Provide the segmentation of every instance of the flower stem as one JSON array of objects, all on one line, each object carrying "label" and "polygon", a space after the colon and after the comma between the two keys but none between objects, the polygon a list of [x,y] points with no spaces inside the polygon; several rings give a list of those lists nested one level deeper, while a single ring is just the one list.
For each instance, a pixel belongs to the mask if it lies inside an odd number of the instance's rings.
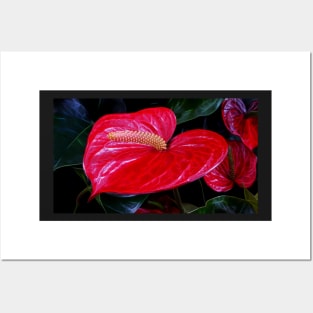
[{"label": "flower stem", "polygon": [[200,186],[201,188],[202,196],[204,204],[205,207],[206,201],[204,193],[203,185],[201,179],[199,179]]},{"label": "flower stem", "polygon": [[100,195],[97,195],[95,198],[95,199],[97,202],[101,207],[106,214],[107,212],[107,211],[105,207],[102,202]]},{"label": "flower stem", "polygon": [[77,210],[79,206],[81,197],[88,192],[90,192],[90,186],[87,186],[86,188],[81,191],[78,195],[76,199],[76,204],[75,208],[73,212],[73,214],[76,214]]},{"label": "flower stem", "polygon": [[147,201],[147,204],[153,205],[157,207],[162,210],[164,210],[164,206],[160,203],[155,201],[149,201],[151,200]]},{"label": "flower stem", "polygon": [[179,190],[180,189],[177,188],[173,189],[173,191],[174,197],[179,209],[184,213],[183,205],[179,191]]}]

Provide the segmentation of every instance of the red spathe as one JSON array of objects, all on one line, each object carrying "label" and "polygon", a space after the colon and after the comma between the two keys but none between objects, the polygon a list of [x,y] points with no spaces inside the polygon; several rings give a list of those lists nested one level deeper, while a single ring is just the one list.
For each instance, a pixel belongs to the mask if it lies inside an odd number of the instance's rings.
[{"label": "red spathe", "polygon": [[230,98],[225,100],[222,104],[222,114],[223,120],[225,125],[232,134],[239,136],[245,145],[251,150],[258,146],[258,119],[256,115],[249,116],[249,112],[256,112],[258,109],[258,102],[256,101],[252,102],[248,108],[246,106],[242,100],[238,98]]},{"label": "red spathe", "polygon": [[[146,109],[133,113],[111,114],[103,116],[94,125],[88,139],[83,161],[84,170],[92,185],[92,193],[91,198],[101,193],[132,194],[146,194],[175,188],[200,178],[221,163],[227,154],[227,143],[223,137],[214,132],[200,129],[187,131],[178,135],[170,140],[176,127],[176,118],[174,112],[167,108],[159,107]],[[160,151],[151,146],[145,144],[110,140],[108,134],[112,132],[125,130],[145,132],[155,134],[163,138],[167,143],[167,149]]]},{"label": "red spathe", "polygon": [[256,179],[256,170],[257,158],[255,154],[245,146],[242,142],[238,141],[229,141],[229,150],[228,157],[225,158],[224,161],[213,170],[203,177],[205,181],[209,187],[218,192],[224,192],[228,191],[234,187],[234,183],[243,188],[249,188],[253,184]]}]

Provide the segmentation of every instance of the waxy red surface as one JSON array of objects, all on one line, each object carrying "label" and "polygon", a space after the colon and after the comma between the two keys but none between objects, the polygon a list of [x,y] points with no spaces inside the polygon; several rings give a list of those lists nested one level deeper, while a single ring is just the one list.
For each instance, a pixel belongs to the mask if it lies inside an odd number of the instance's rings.
[{"label": "waxy red surface", "polygon": [[225,125],[232,134],[239,136],[245,145],[251,150],[258,146],[258,119],[256,115],[249,115],[249,113],[258,111],[258,102],[256,101],[253,102],[247,107],[245,103],[241,99],[237,98],[232,98],[224,100],[222,104],[222,114],[223,120]]},{"label": "waxy red surface", "polygon": [[235,182],[239,186],[245,188],[249,188],[253,184],[256,179],[256,169],[257,159],[256,155],[241,142],[239,141],[228,141],[229,146],[229,150],[228,155],[220,165],[203,177],[205,181],[209,187],[218,192],[224,192],[228,191],[233,188]]},{"label": "waxy red surface", "polygon": [[[172,189],[200,178],[221,163],[227,154],[228,145],[224,138],[215,132],[199,129],[184,132],[171,139],[176,127],[176,118],[174,112],[167,108],[160,107],[146,109],[133,113],[111,114],[103,116],[94,125],[88,139],[83,161],[84,169],[92,185],[92,193],[91,198],[101,193],[132,194],[143,194]],[[140,143],[113,141],[108,138],[108,134],[115,131],[126,131],[124,130],[148,132],[162,137],[167,143],[166,150],[158,151],[154,147]]]}]

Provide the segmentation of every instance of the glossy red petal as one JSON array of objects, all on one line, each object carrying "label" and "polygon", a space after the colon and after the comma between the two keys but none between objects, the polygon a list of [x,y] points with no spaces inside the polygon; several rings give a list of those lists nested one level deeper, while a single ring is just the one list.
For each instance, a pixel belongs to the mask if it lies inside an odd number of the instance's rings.
[{"label": "glossy red petal", "polygon": [[246,107],[244,103],[241,99],[237,98],[233,98],[229,99],[226,99],[222,104],[222,114],[223,120],[225,125],[232,134],[240,136],[243,131],[244,127],[244,122],[243,124],[245,113],[246,115]]},{"label": "glossy red petal", "polygon": [[256,178],[256,170],[257,158],[255,154],[249,149],[245,145],[238,141],[228,141],[231,148],[234,162],[234,180],[236,184],[243,188],[249,188],[254,182]]},{"label": "glossy red petal", "polygon": [[244,144],[251,150],[258,146],[258,121],[257,117],[248,117],[245,121],[243,132],[242,132],[241,136],[240,136]]},{"label": "glossy red petal", "polygon": [[213,170],[208,173],[208,174],[204,176],[204,179],[207,185],[214,190],[218,192],[225,192],[230,190],[233,188],[234,184],[233,180],[229,178],[229,164],[228,157],[226,157],[222,163]]},{"label": "glossy red petal", "polygon": [[177,136],[170,142],[168,152],[168,158],[173,166],[172,167],[170,172],[172,176],[183,181],[180,185],[193,181],[200,178],[213,169],[223,161],[227,154],[228,147],[225,139],[217,133],[210,131],[197,129],[199,130],[190,130]]},{"label": "glossy red petal", "polygon": [[225,125],[231,133],[240,137],[246,146],[253,150],[258,144],[258,121],[256,116],[248,116],[247,113],[258,110],[258,101],[253,101],[250,105],[248,111],[242,99],[236,98],[232,98],[230,99],[226,99],[222,104],[222,114],[223,120]]},{"label": "glossy red petal", "polygon": [[229,153],[227,158],[215,169],[207,174],[204,178],[205,181],[209,187],[218,192],[226,191],[230,190],[233,186],[234,182],[241,187],[245,188],[249,188],[254,182],[256,178],[256,168],[257,158],[254,153],[250,150],[242,143],[238,141],[229,141]]},{"label": "glossy red petal", "polygon": [[133,113],[127,113],[111,114],[105,115],[95,123],[88,139],[88,143],[98,139],[97,138],[101,137],[101,141],[109,132],[126,130],[135,131],[144,131],[159,135],[167,142],[173,135],[176,125],[176,117],[173,111],[164,107],[158,107],[156,108],[149,108]]},{"label": "glossy red petal", "polygon": [[[88,139],[83,165],[86,173],[92,184],[92,197],[103,192],[122,194],[145,194],[174,188],[197,179],[201,177],[221,162],[227,154],[227,144],[223,137],[214,132],[203,130],[195,130],[183,133],[179,135],[169,142],[166,150],[159,151],[150,146],[130,142],[126,143],[111,141],[107,138],[107,133],[118,130],[132,130],[151,131],[167,139],[172,131],[172,125],[165,126],[164,122],[173,123],[172,110],[158,108],[158,112],[151,109],[143,110],[137,113],[113,115],[113,119],[108,116],[99,120],[95,125]],[[126,115],[127,122],[125,122],[124,115]],[[162,130],[158,133],[158,127]],[[145,113],[150,114],[148,118]]]}]

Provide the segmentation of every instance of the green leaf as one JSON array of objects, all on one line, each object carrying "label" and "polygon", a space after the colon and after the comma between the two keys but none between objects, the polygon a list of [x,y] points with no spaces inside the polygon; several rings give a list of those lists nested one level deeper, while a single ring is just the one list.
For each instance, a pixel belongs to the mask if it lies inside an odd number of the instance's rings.
[{"label": "green leaf", "polygon": [[104,211],[106,214],[107,212],[101,200],[100,194],[99,196],[98,194],[95,198],[95,199],[99,205]]},{"label": "green leaf", "polygon": [[88,186],[89,185],[87,176],[86,176],[84,171],[83,168],[73,168],[73,169],[78,176],[82,179],[85,184],[86,185]]},{"label": "green leaf", "polygon": [[89,122],[90,120],[88,117],[88,113],[86,109],[78,100],[78,99],[73,98],[71,99],[65,99],[61,101],[62,102],[56,101],[54,104],[54,113],[57,114],[74,118],[77,118]]},{"label": "green leaf", "polygon": [[198,207],[192,204],[188,203],[182,203],[182,208],[185,214],[186,213],[190,213],[198,209]]},{"label": "green leaf", "polygon": [[80,206],[80,202],[82,197],[83,196],[87,193],[90,193],[91,192],[91,188],[92,187],[88,186],[86,187],[80,192],[76,198],[76,205],[73,212],[74,214],[76,213],[79,206]]},{"label": "green leaf", "polygon": [[245,188],[244,191],[245,200],[249,202],[252,206],[255,212],[258,213],[258,193],[255,195],[252,194],[249,190]]},{"label": "green leaf", "polygon": [[101,195],[100,193],[100,198],[103,205],[105,207],[112,210],[112,211],[117,212],[123,214],[131,213],[135,213],[137,210],[148,197],[146,194],[142,195],[131,196],[125,197],[102,193]]},{"label": "green leaf", "polygon": [[207,116],[213,114],[219,107],[224,99],[222,98],[214,98],[212,99],[171,99],[168,104],[168,107],[172,109],[176,115],[177,121],[177,125],[182,123],[196,118],[202,116]]},{"label": "green leaf", "polygon": [[147,201],[148,206],[149,205],[151,205],[155,206],[161,210],[164,210],[164,206],[159,202],[155,201],[148,200],[150,201]]},{"label": "green leaf", "polygon": [[87,140],[88,135],[91,129],[92,124],[90,122],[80,119],[59,114],[55,114],[54,119],[54,164],[53,169],[55,170],[61,167],[74,165],[82,163],[83,156]]},{"label": "green leaf", "polygon": [[252,205],[247,201],[246,200],[231,196],[222,195],[211,199],[207,201],[205,206],[201,207],[191,213],[198,214],[211,214],[218,213],[239,214],[237,213],[246,214],[253,214],[254,212]]}]

